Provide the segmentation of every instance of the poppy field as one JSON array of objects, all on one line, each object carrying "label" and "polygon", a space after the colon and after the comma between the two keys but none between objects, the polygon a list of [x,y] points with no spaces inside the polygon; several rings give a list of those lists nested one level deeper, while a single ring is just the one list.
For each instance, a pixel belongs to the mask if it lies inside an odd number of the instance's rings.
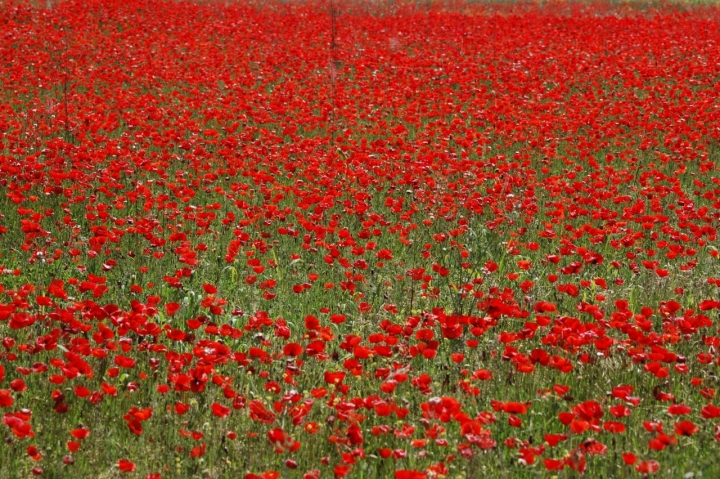
[{"label": "poppy field", "polygon": [[590,3],[488,4],[445,2],[203,2],[144,0],[89,0],[50,4],[3,3],[0,17],[0,478],[275,478],[714,477],[720,477],[720,145],[720,12],[714,7]]}]

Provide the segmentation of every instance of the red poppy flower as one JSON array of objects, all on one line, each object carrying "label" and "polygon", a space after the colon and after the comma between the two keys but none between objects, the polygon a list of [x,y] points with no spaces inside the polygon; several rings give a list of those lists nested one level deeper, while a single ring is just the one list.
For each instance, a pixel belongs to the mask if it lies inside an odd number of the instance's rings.
[{"label": "red poppy flower", "polygon": [[655,460],[648,460],[646,461],[642,461],[638,463],[635,468],[636,471],[643,474],[651,474],[657,472],[660,468],[660,464]]},{"label": "red poppy flower", "polygon": [[231,410],[230,408],[225,406],[218,403],[213,403],[211,406],[212,413],[216,416],[222,418],[226,417],[230,414]]},{"label": "red poppy flower", "polygon": [[122,459],[118,461],[118,466],[120,470],[120,471],[128,473],[135,472],[136,468],[135,464],[134,463],[130,461],[125,459]]}]

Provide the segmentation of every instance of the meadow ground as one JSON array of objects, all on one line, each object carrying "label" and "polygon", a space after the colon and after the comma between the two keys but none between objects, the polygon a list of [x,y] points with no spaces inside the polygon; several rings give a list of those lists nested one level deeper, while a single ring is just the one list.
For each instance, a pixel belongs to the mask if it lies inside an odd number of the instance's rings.
[{"label": "meadow ground", "polygon": [[485,4],[450,2],[275,2],[95,1],[28,4],[4,3],[0,15],[0,477],[145,478],[326,478],[720,477],[720,407],[718,401],[720,266],[717,229],[720,221],[720,10],[709,6],[546,3]]}]

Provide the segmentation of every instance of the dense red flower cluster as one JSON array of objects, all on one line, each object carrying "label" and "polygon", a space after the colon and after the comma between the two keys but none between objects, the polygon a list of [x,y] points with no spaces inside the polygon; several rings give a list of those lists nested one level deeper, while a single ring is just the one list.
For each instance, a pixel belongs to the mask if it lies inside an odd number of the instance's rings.
[{"label": "dense red flower cluster", "polygon": [[615,475],[713,471],[720,440],[720,406],[716,404],[720,305],[720,162],[717,144],[720,139],[720,18],[715,8],[640,10],[609,5],[485,6],[443,3],[332,2],[268,4],[93,0],[60,2],[48,9],[13,3],[0,6],[0,187],[0,436],[0,477],[71,468],[96,476],[109,469],[145,477],[362,477],[439,478],[470,467],[487,475],[535,476],[542,468]]}]

